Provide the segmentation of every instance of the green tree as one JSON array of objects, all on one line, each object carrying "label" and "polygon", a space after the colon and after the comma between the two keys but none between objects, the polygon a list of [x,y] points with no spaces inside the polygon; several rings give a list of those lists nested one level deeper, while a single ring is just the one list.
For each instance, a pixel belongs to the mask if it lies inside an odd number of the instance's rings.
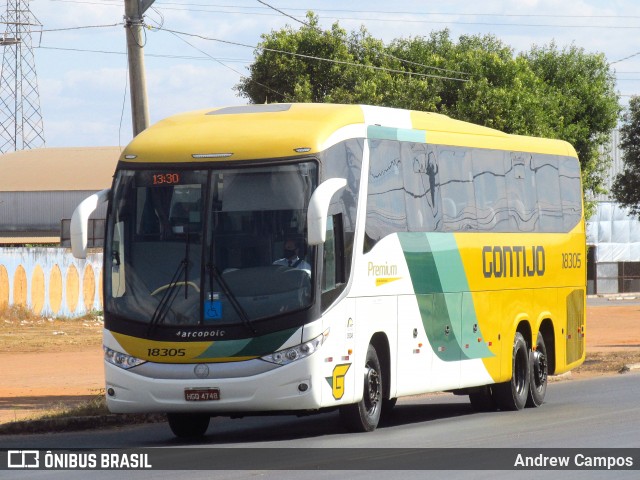
[{"label": "green tree", "polygon": [[612,191],[614,198],[623,206],[628,207],[634,215],[640,215],[640,97],[634,96],[629,100],[629,105],[623,116],[622,123],[620,130],[620,147],[623,153],[624,171],[618,174],[613,184]]},{"label": "green tree", "polygon": [[[615,78],[603,54],[590,54],[573,45],[560,50],[553,44],[543,47],[533,47],[529,53],[525,55],[535,73],[546,84],[546,96],[558,103],[557,113],[549,118],[549,136],[566,140],[574,146],[580,159],[585,190],[592,194],[605,193],[604,184],[606,172],[609,162],[608,153],[602,153],[609,144],[612,131],[616,126],[620,111],[618,96],[615,90]],[[593,212],[593,204],[588,204],[588,213]]]},{"label": "green tree", "polygon": [[[530,51],[518,54],[493,35],[465,35],[454,41],[447,30],[431,32],[429,36],[394,40],[387,45],[371,36],[364,28],[348,34],[336,22],[329,31],[320,31],[317,17],[309,12],[306,24],[295,31],[290,27],[263,35],[248,76],[236,86],[237,92],[254,103],[275,102],[315,102],[360,103],[437,112],[509,133],[557,138],[569,141],[578,150],[587,198],[602,191],[609,157],[601,152],[608,143],[620,110],[613,75],[603,55],[587,53],[574,45],[560,50],[554,43],[541,47],[533,46]],[[587,216],[593,211],[593,204],[587,202]]]}]

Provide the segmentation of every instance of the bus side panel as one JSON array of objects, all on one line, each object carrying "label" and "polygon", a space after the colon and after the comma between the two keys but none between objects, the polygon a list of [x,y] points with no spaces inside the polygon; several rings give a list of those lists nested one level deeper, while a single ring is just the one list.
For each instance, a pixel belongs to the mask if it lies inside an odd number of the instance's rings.
[{"label": "bus side panel", "polygon": [[354,365],[357,349],[355,305],[355,299],[345,298],[323,315],[323,328],[329,331],[329,335],[321,349],[317,353],[321,355],[315,361],[322,373],[324,380],[322,384],[322,406],[326,407],[338,404],[345,404],[352,403],[361,377],[357,375]]},{"label": "bus side panel", "polygon": [[[396,349],[397,343],[398,297],[394,295],[382,295],[378,296],[359,297],[355,299],[356,310],[355,323],[356,346],[354,350],[355,395],[354,401],[362,400],[363,390],[363,375],[368,347],[374,335],[381,331],[386,338],[390,354],[390,363],[389,368],[392,373],[396,370],[397,353]],[[379,361],[383,352],[378,352]]]},{"label": "bus side panel", "polygon": [[505,313],[504,298],[507,292],[493,291],[482,291],[473,293],[473,299],[479,326],[482,334],[482,339],[486,344],[492,356],[483,358],[483,363],[486,370],[489,374],[494,382],[501,378],[502,371],[503,367],[502,362],[502,345],[503,341],[502,328],[502,319],[505,318]]},{"label": "bus side panel", "polygon": [[[424,384],[425,391],[433,390],[454,389],[464,386],[482,385],[493,381],[482,362],[482,358],[494,356],[488,346],[476,309],[473,297],[469,290],[467,278],[469,273],[462,261],[454,235],[450,233],[399,233],[398,237],[402,246],[420,315],[422,324],[432,355],[430,378]],[[412,385],[411,393],[422,387]],[[409,380],[403,380],[402,384],[409,384]],[[411,361],[405,358],[409,365]]]},{"label": "bus side panel", "polygon": [[586,327],[585,323],[585,303],[586,301],[584,289],[577,289],[568,287],[563,289],[559,293],[559,303],[561,308],[564,308],[564,313],[566,320],[566,331],[564,328],[559,332],[555,332],[557,349],[556,364],[556,375],[572,369],[581,364],[585,358],[585,331]]},{"label": "bus side panel", "polygon": [[502,295],[503,303],[503,315],[501,333],[501,374],[497,382],[507,381],[511,379],[512,371],[512,357],[514,340],[516,332],[519,328],[523,329],[531,324],[533,301],[533,289],[523,289],[521,290],[505,290]]},{"label": "bus side panel", "polygon": [[392,396],[401,396],[421,393],[430,390],[432,382],[432,364],[434,360],[434,355],[424,328],[416,295],[403,295],[398,298],[398,324],[397,345],[398,359],[395,373],[396,381],[396,391],[391,390]]}]

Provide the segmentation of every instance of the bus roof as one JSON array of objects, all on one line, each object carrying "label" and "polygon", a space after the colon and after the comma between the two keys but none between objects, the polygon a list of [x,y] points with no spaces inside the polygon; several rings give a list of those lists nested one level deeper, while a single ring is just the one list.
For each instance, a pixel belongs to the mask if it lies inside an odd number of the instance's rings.
[{"label": "bus roof", "polygon": [[506,134],[497,130],[453,119],[440,114],[371,106],[326,104],[267,104],[207,109],[172,116],[155,124],[134,138],[124,151],[120,159],[127,162],[190,162],[224,160],[242,160],[292,157],[321,151],[340,139],[369,137],[405,139],[436,144],[576,156],[575,150],[568,142]]}]

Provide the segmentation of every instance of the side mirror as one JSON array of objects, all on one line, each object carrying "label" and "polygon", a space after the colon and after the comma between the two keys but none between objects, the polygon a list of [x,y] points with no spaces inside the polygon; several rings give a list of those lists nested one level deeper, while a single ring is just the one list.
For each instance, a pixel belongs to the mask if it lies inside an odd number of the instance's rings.
[{"label": "side mirror", "polygon": [[325,181],[315,190],[311,197],[307,214],[308,240],[308,245],[319,245],[324,243],[326,239],[326,234],[327,218],[330,201],[334,194],[347,185],[346,179],[342,178],[333,178]]},{"label": "side mirror", "polygon": [[105,189],[94,194],[88,197],[79,204],[73,212],[70,224],[70,234],[72,253],[76,258],[82,259],[86,258],[88,238],[88,221],[89,217],[97,207],[99,203],[107,201],[111,189]]}]

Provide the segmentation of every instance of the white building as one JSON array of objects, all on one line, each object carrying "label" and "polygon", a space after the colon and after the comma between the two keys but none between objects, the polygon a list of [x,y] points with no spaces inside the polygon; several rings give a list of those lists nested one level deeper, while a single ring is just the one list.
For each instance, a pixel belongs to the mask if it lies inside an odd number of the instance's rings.
[{"label": "white building", "polygon": [[[46,148],[14,152],[0,156],[0,311],[7,306],[23,306],[37,315],[66,316],[80,316],[92,311],[102,310],[102,252],[95,248],[85,260],[74,259],[66,245],[64,230],[77,204],[91,194],[111,186],[112,176],[121,151],[116,147],[95,147],[91,148]],[[103,241],[105,208],[101,206],[89,220],[94,227],[91,245],[99,247]]]},{"label": "white building", "polygon": [[[61,221],[71,218],[74,209],[83,199],[99,190],[110,188],[113,174],[121,151],[119,147],[75,147],[73,148],[47,148],[19,151],[0,155],[0,245],[41,244],[59,244],[61,240]],[[104,208],[92,218],[104,218],[105,213]]]},{"label": "white building", "polygon": [[[587,243],[589,247],[588,262],[588,294],[603,294],[640,292],[640,219],[630,215],[628,210],[618,205],[610,195],[601,195],[595,198],[598,203],[597,213],[587,221]],[[612,163],[607,176],[608,180],[606,186],[609,191],[617,174],[623,171],[622,153],[618,146],[619,142],[619,132],[615,131],[612,137]]]}]

